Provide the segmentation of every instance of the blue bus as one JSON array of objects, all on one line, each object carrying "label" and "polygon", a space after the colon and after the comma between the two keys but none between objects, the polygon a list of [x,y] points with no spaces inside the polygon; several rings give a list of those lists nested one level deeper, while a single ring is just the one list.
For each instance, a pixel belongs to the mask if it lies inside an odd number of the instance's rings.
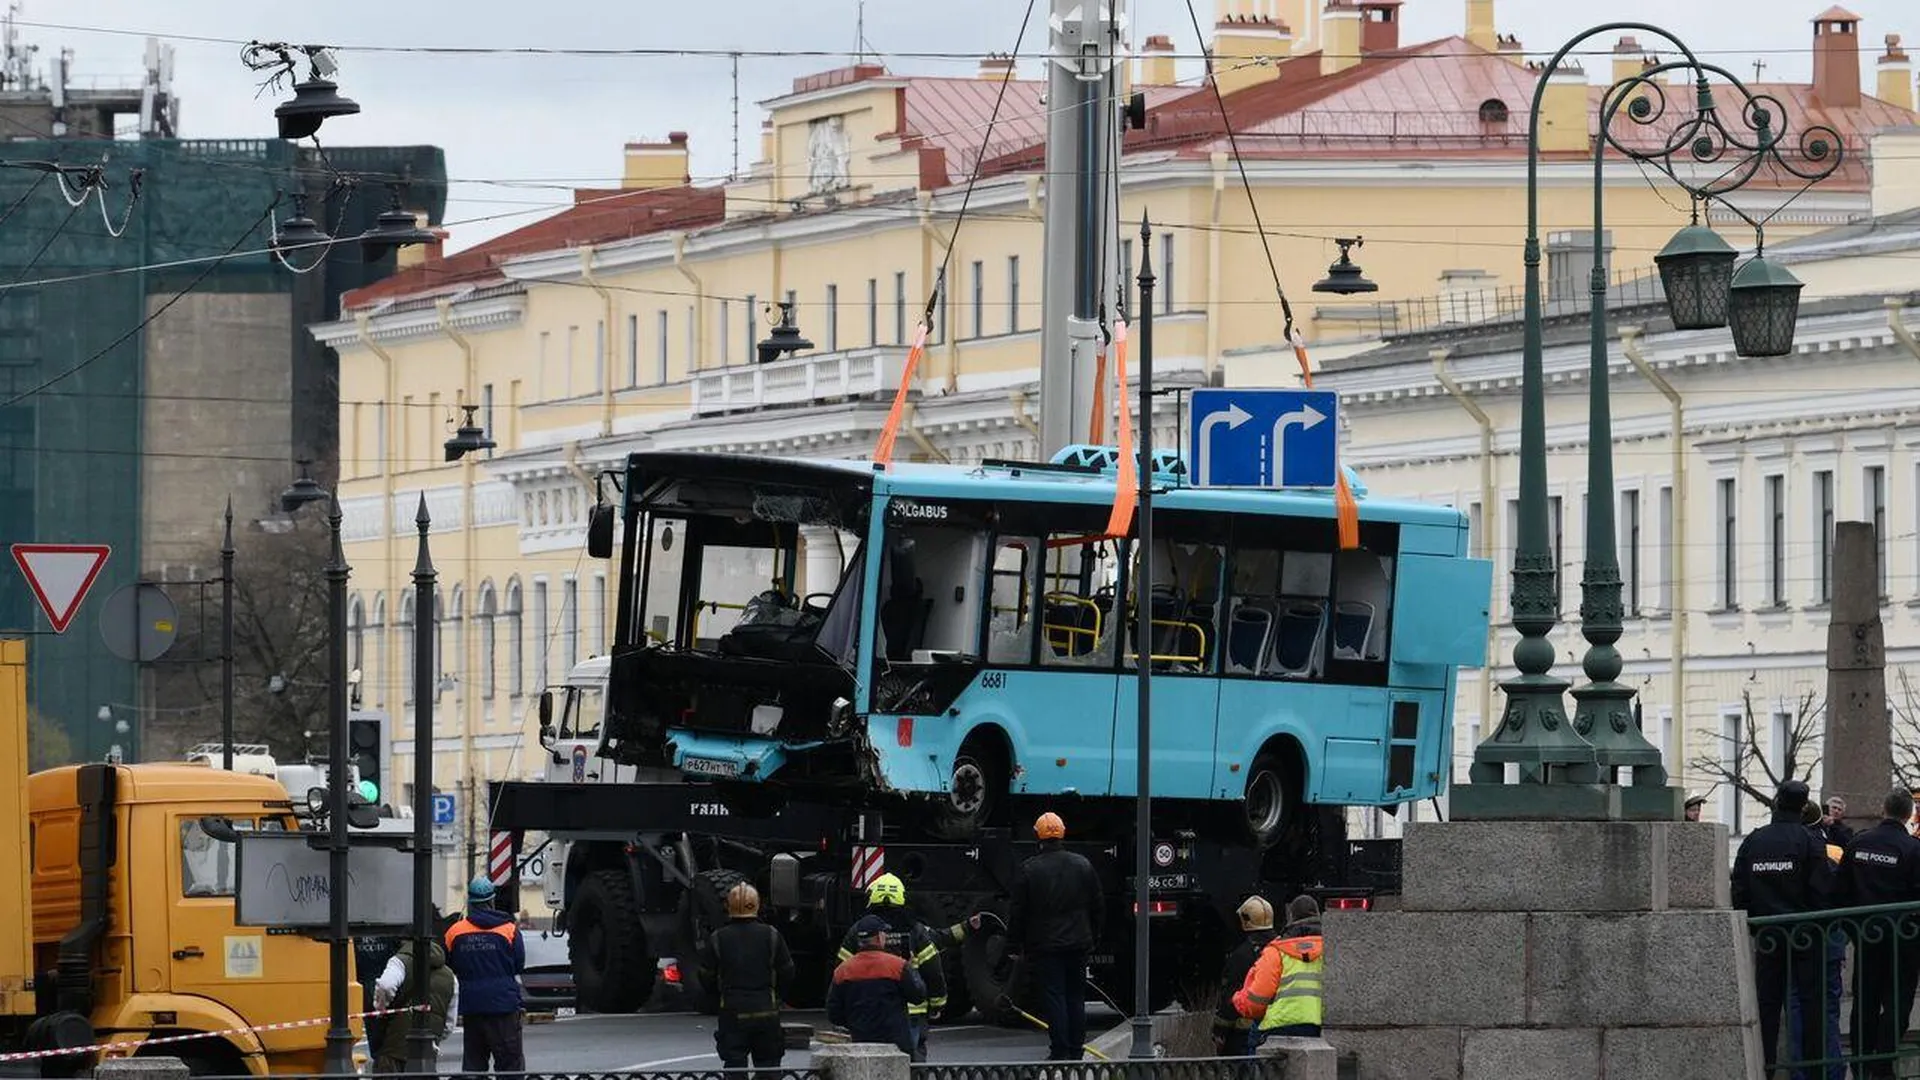
[{"label": "blue bus", "polygon": [[[1440,794],[1450,771],[1456,667],[1484,664],[1492,564],[1469,556],[1466,516],[1452,508],[1359,497],[1359,548],[1339,548],[1332,491],[1208,489],[1185,486],[1177,457],[1156,459],[1155,545],[1149,561],[1135,539],[1103,536],[1115,495],[1117,451],[1083,446],[1063,451],[1052,463],[906,464],[778,459],[690,451],[633,453],[624,471],[618,598],[602,753],[625,765],[666,767],[742,798],[820,797],[918,809],[935,835],[962,839],[1005,818],[1013,801],[1070,797],[1117,806],[1137,793],[1136,620],[1152,620],[1152,795],[1231,825],[1256,844],[1273,846],[1304,805],[1392,805]],[[598,558],[614,555],[614,507],[594,510],[588,548]]]}]

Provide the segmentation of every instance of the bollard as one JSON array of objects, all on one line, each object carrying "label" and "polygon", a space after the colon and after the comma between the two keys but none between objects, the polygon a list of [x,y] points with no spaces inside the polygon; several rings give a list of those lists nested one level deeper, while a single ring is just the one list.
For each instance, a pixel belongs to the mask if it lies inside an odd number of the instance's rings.
[{"label": "bollard", "polygon": [[1282,1059],[1282,1077],[1286,1080],[1337,1080],[1338,1064],[1336,1052],[1332,1045],[1318,1037],[1270,1037],[1260,1047],[1258,1053],[1261,1057]]},{"label": "bollard", "polygon": [[813,1065],[829,1080],[910,1080],[911,1057],[891,1044],[877,1043],[848,1043],[844,1044],[823,1044],[812,1053]]}]

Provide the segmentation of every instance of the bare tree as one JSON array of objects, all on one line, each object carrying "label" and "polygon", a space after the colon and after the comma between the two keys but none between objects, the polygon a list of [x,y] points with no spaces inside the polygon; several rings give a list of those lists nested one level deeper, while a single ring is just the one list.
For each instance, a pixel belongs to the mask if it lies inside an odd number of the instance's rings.
[{"label": "bare tree", "polygon": [[[322,515],[309,513],[240,532],[235,536],[234,649],[235,742],[266,744],[279,761],[301,760],[308,749],[307,731],[322,732],[326,726],[329,613],[324,568],[329,556],[329,543]],[[161,673],[162,696],[183,717],[169,724],[173,752],[193,743],[220,740],[221,662],[221,612],[218,585],[209,588],[203,601],[181,602],[181,633]],[[218,565],[217,553],[204,564]]]},{"label": "bare tree", "polygon": [[1824,725],[1825,703],[1814,690],[1802,691],[1789,718],[1777,761],[1768,751],[1768,744],[1776,740],[1760,726],[1752,691],[1742,691],[1742,722],[1731,746],[1726,733],[1716,733],[1717,751],[1696,756],[1687,765],[1694,774],[1711,778],[1713,788],[1727,786],[1772,810],[1775,793],[1781,784],[1792,778],[1814,785],[1813,777],[1820,764]]},{"label": "bare tree", "polygon": [[1898,692],[1889,692],[1888,700],[1891,742],[1895,780],[1910,790],[1920,788],[1920,688],[1912,681],[1906,668],[1900,667],[1895,677]]}]

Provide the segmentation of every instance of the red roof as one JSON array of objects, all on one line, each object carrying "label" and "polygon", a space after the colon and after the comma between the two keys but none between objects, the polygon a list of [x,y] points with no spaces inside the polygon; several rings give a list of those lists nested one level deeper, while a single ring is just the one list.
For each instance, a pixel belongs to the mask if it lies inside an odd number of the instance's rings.
[{"label": "red roof", "polygon": [[1813,22],[1824,22],[1833,21],[1857,23],[1861,21],[1860,16],[1850,12],[1840,6],[1836,5],[1814,17]]},{"label": "red roof", "polygon": [[506,281],[498,266],[510,258],[588,244],[601,244],[668,230],[699,228],[725,219],[724,189],[682,186],[662,189],[605,190],[587,189],[576,191],[573,207],[445,258],[406,269],[376,283],[344,294],[342,311],[365,308],[386,300],[423,298]]}]

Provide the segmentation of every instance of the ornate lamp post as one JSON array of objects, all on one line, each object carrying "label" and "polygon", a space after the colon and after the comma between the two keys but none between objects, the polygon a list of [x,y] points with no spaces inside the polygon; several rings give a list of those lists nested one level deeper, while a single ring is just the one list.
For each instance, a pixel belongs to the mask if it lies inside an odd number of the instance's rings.
[{"label": "ornate lamp post", "polygon": [[[1838,168],[1841,144],[1835,131],[1815,126],[1800,137],[1794,158],[1781,153],[1783,107],[1771,97],[1753,94],[1727,70],[1702,62],[1676,37],[1650,24],[1619,22],[1593,27],[1566,43],[1540,73],[1530,116],[1521,419],[1519,533],[1513,569],[1513,625],[1522,635],[1513,652],[1517,675],[1502,685],[1509,698],[1501,724],[1476,750],[1468,784],[1455,789],[1451,805],[1454,819],[1539,818],[1677,820],[1681,793],[1668,785],[1661,757],[1634,723],[1633,690],[1619,684],[1623,605],[1614,529],[1606,267],[1603,247],[1604,157],[1609,145],[1632,161],[1655,166],[1690,193],[1697,217],[1656,257],[1676,328],[1711,329],[1729,325],[1741,355],[1777,355],[1790,351],[1800,285],[1787,271],[1757,255],[1735,272],[1736,252],[1697,220],[1698,204],[1718,202],[1754,227],[1758,251],[1764,221],[1755,221],[1723,199],[1770,165],[1810,186]],[[1603,97],[1594,161],[1593,269],[1591,274],[1587,550],[1580,604],[1588,683],[1573,692],[1578,707],[1569,725],[1562,696],[1568,684],[1550,674],[1555,652],[1547,638],[1557,621],[1557,569],[1548,537],[1538,183],[1540,109],[1550,77],[1570,52],[1590,38],[1618,31],[1648,32],[1671,43],[1685,59],[1650,67],[1612,86]],[[1691,73],[1695,111],[1669,123],[1663,75]],[[1740,100],[1738,132],[1721,119],[1710,74],[1731,85]],[[1612,128],[1623,109],[1629,120],[1647,130],[1668,122],[1671,129],[1648,142],[1624,143]],[[1704,184],[1680,176],[1676,159],[1704,166],[1732,162]],[[1613,783],[1620,768],[1633,769],[1633,785],[1624,792]],[[1505,784],[1507,765],[1519,765],[1521,785]]]}]

